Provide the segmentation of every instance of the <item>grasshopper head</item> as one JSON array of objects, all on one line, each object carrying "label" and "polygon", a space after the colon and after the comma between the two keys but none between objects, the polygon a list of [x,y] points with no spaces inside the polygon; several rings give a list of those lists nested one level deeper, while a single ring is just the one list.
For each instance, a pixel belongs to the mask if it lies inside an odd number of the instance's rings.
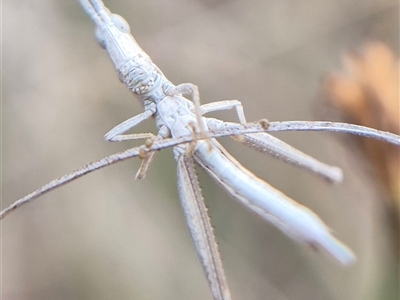
[{"label": "grasshopper head", "polygon": [[138,44],[130,33],[130,28],[127,22],[120,16],[116,14],[110,14],[106,21],[95,29],[95,35],[98,42],[104,49],[106,49],[116,69],[118,70],[127,62],[139,54],[143,56],[148,57]]}]

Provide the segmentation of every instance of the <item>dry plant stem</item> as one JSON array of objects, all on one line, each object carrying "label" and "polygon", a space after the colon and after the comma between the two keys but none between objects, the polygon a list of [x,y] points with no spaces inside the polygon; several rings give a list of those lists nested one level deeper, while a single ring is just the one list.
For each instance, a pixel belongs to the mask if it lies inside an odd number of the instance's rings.
[{"label": "dry plant stem", "polygon": [[272,132],[285,131],[321,131],[341,133],[347,133],[351,134],[375,139],[387,142],[395,145],[400,146],[400,140],[398,135],[389,132],[381,131],[374,129],[368,127],[345,123],[336,122],[320,121],[286,121],[282,122],[270,122],[268,131]]},{"label": "dry plant stem", "polygon": [[217,132],[206,132],[185,137],[160,140],[154,141],[149,147],[143,146],[132,148],[119,153],[116,153],[95,161],[91,162],[72,172],[50,182],[26,196],[16,201],[0,212],[0,220],[19,207],[51,191],[84,175],[112,164],[134,157],[139,156],[143,153],[150,153],[161,150],[165,148],[176,146],[180,144],[193,142],[196,138],[198,140],[210,138],[215,138],[227,136],[238,136],[248,134],[266,132],[293,131],[326,131],[347,133],[371,137],[396,145],[400,145],[400,136],[390,133],[380,131],[362,126],[343,123],[329,122],[296,121],[276,122],[270,122],[263,120],[259,123],[239,124],[234,125],[238,128],[232,129],[221,130]]},{"label": "dry plant stem", "polygon": [[154,152],[162,149],[176,146],[180,144],[189,143],[193,142],[194,139],[198,140],[203,139],[244,134],[260,132],[266,131],[260,125],[254,124],[249,124],[248,127],[237,131],[231,130],[220,131],[216,133],[210,132],[206,132],[202,134],[197,133],[194,135],[178,138],[173,138],[154,141],[149,147],[145,146],[140,146],[107,156],[89,163],[70,173],[51,181],[40,188],[20,199],[1,211],[0,216],[0,220],[13,211],[23,205],[28,203],[49,192],[87,174],[115,163],[120,162],[133,157],[137,157],[143,155],[143,153],[154,153]]}]

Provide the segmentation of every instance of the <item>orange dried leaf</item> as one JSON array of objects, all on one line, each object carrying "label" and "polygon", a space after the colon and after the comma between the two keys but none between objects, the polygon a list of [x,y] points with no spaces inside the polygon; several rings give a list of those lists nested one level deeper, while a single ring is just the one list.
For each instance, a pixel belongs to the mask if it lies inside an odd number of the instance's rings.
[{"label": "orange dried leaf", "polygon": [[[325,83],[324,87],[330,103],[344,115],[349,122],[395,133],[400,135],[399,83],[399,62],[387,46],[381,43],[375,42],[366,45],[360,53],[353,52],[344,54],[342,59],[344,67],[342,72],[330,75]],[[400,151],[396,147],[374,140],[360,138],[360,146],[363,152],[374,168],[379,179],[391,199],[395,200],[396,205],[400,208]]]}]

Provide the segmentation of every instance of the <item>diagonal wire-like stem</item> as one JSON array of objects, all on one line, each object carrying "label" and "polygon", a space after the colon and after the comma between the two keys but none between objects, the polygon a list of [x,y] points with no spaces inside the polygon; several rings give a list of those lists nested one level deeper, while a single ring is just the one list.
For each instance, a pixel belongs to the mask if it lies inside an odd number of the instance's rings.
[{"label": "diagonal wire-like stem", "polygon": [[334,122],[324,121],[285,121],[281,122],[269,122],[268,132],[289,131],[323,131],[327,132],[348,133],[352,134],[380,140],[400,146],[400,138],[398,135],[388,132],[381,131],[367,127],[363,126],[345,123]]},{"label": "diagonal wire-like stem", "polygon": [[400,146],[400,136],[388,132],[384,132],[367,127],[344,123],[316,121],[297,121],[269,122],[265,119],[255,123],[242,124],[234,123],[235,128],[223,130],[205,132],[201,134],[195,133],[193,135],[177,138],[166,139],[159,141],[155,141],[149,146],[142,146],[129,149],[100,159],[87,164],[76,170],[50,182],[24,197],[16,201],[0,212],[0,220],[4,218],[5,216],[19,207],[65,184],[70,182],[91,172],[126,159],[166,148],[176,146],[180,144],[192,142],[196,140],[221,137],[226,136],[236,136],[240,135],[264,132],[295,131],[327,131],[343,133],[348,133],[373,138]]},{"label": "diagonal wire-like stem", "polygon": [[112,164],[128,159],[128,158],[140,156],[144,153],[149,153],[170,147],[176,146],[180,144],[189,143],[196,140],[219,137],[246,134],[261,132],[266,131],[258,124],[251,123],[253,124],[240,125],[242,129],[229,130],[229,129],[216,132],[195,133],[192,135],[179,138],[173,138],[155,141],[149,146],[141,146],[129,149],[122,152],[116,153],[89,163],[76,170],[57,179],[51,181],[40,188],[20,199],[1,211],[0,216],[0,221],[8,214],[23,205],[63,185],[81,177],[93,171],[98,170]]}]

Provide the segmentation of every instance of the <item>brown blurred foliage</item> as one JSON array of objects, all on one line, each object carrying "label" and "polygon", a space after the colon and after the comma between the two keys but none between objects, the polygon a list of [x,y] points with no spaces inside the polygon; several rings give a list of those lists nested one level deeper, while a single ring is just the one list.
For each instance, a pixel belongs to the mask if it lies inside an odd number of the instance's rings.
[{"label": "brown blurred foliage", "polygon": [[[347,122],[375,128],[384,131],[400,134],[399,85],[399,61],[385,44],[378,42],[369,42],[358,52],[347,52],[342,56],[343,70],[330,75],[323,86],[329,103],[342,113]],[[400,152],[398,147],[374,139],[357,137],[357,142],[360,149],[372,166],[380,183],[400,213]]]}]

